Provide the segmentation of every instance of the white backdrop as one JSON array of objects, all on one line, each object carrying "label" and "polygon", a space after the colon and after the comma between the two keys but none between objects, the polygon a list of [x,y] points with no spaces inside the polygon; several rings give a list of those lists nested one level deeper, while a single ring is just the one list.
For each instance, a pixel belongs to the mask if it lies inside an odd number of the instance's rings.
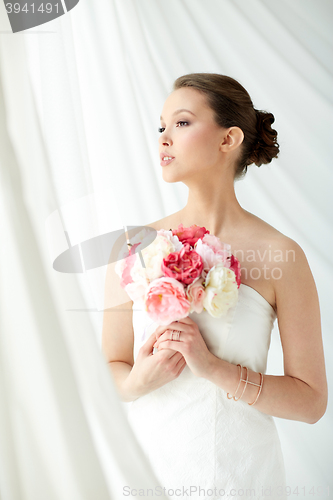
[{"label": "white backdrop", "polygon": [[[6,498],[39,498],[34,490],[20,433],[30,413],[30,441],[25,443],[27,450],[39,441],[39,453],[46,452],[45,438],[50,439],[51,427],[38,425],[39,412],[31,410],[33,404],[48,409],[48,415],[68,423],[68,400],[56,397],[65,377],[74,377],[67,387],[75,408],[86,447],[83,451],[62,426],[54,424],[60,443],[57,457],[68,457],[61,462],[67,481],[47,498],[73,498],[73,491],[88,492],[84,470],[93,463],[94,477],[106,498],[113,490],[102,471],[114,461],[123,473],[133,477],[139,459],[148,485],[153,483],[125,421],[120,425],[134,461],[123,464],[122,450],[109,422],[120,417],[126,405],[118,404],[108,372],[99,353],[102,318],[105,267],[74,275],[57,274],[52,268],[53,259],[68,247],[65,230],[72,245],[127,225],[143,225],[183,208],[187,198],[186,186],[162,182],[157,145],[160,110],[175,78],[189,72],[219,72],[236,78],[247,88],[257,108],[269,110],[275,115],[281,152],[279,159],[259,168],[251,165],[245,179],[236,183],[236,193],[241,205],[299,243],[305,251],[317,285],[321,305],[323,337],[328,378],[331,382],[332,332],[330,280],[332,276],[332,206],[330,189],[333,181],[331,165],[333,41],[332,36],[333,3],[325,0],[167,0],[82,0],[68,15],[25,33],[10,35],[4,7],[1,4],[0,63],[4,100],[1,137],[1,234],[7,245],[2,246],[0,268],[1,325],[6,333],[0,343],[2,358],[17,355],[16,363],[7,362],[2,391],[24,409],[20,423],[4,412],[0,425],[12,425],[13,441],[2,449],[0,477],[10,492],[15,487],[8,479],[17,473],[26,487],[19,497],[2,495]],[[285,456],[288,486],[299,487],[300,496],[313,499],[309,489],[332,486],[332,408],[330,402],[325,416],[315,425],[275,418]],[[284,374],[278,328],[274,327],[267,373]],[[40,488],[44,495],[52,482],[55,456],[49,457],[47,480]],[[41,466],[41,454],[30,457],[30,466]],[[45,370],[50,380],[46,387],[37,384]],[[80,455],[83,465],[74,471],[71,466]],[[15,351],[18,342],[23,342],[22,359]],[[36,342],[36,350],[18,369]],[[83,405],[78,393],[86,393]],[[21,332],[13,342],[13,332]],[[92,405],[95,413],[87,418]],[[87,374],[86,365],[94,367]]]}]

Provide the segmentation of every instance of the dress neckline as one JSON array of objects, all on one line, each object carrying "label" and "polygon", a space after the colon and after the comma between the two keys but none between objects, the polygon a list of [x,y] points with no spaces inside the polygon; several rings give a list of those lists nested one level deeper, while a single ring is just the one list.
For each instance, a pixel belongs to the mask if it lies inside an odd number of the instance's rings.
[{"label": "dress neckline", "polygon": [[240,286],[243,286],[250,290],[256,295],[258,299],[262,301],[262,303],[269,306],[272,312],[276,315],[276,312],[272,305],[255,289],[244,283],[241,283]]}]

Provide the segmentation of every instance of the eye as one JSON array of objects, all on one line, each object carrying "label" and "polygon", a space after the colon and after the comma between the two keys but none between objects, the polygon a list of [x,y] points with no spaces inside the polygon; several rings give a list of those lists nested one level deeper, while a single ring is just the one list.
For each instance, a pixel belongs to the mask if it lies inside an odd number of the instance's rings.
[{"label": "eye", "polygon": [[[181,127],[185,125],[189,125],[189,122],[185,121],[178,121],[176,124],[176,126],[181,126]],[[164,127],[160,127],[159,129],[158,127],[158,132],[161,133],[163,133],[165,129]]]}]

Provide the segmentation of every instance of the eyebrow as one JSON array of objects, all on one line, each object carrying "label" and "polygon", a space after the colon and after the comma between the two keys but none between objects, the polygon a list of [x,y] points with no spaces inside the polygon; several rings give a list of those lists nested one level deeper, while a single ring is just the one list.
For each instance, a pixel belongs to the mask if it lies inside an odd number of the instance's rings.
[{"label": "eyebrow", "polygon": [[[193,115],[193,116],[197,116],[194,113],[189,110],[182,108],[183,109],[179,109],[174,112],[172,116],[174,116],[179,113],[182,112],[187,112]],[[163,118],[164,117],[160,116],[160,120],[163,120]]]}]

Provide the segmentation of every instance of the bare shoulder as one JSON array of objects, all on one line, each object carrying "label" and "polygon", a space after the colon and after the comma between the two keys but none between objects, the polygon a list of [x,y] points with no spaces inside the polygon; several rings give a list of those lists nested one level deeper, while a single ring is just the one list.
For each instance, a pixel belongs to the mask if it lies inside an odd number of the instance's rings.
[{"label": "bare shoulder", "polygon": [[274,262],[282,263],[286,268],[290,268],[297,261],[298,266],[303,267],[307,265],[307,260],[304,252],[302,248],[297,242],[258,217],[254,216],[256,220],[257,231],[253,230],[253,237],[257,239],[258,245],[271,251],[267,255],[272,259],[272,252],[274,252]]},{"label": "bare shoulder", "polygon": [[274,292],[275,296],[275,308],[280,312],[293,304],[302,302],[301,310],[305,311],[307,307],[313,310],[318,308],[318,297],[315,283],[306,254],[298,242],[277,230],[274,227],[259,219],[258,223],[257,243],[257,247],[259,259],[266,265],[269,270],[269,281]]},{"label": "bare shoulder", "polygon": [[312,297],[317,296],[315,283],[306,254],[301,245],[288,236],[281,234],[272,239],[270,244],[272,249],[270,261],[274,260],[275,270],[271,277],[276,297],[276,302],[277,308],[280,301],[280,304],[282,295],[286,296],[294,293],[296,298],[298,294],[302,294],[311,293]]},{"label": "bare shoulder", "polygon": [[247,241],[251,244],[252,248],[265,249],[278,252],[276,251],[289,252],[286,254],[292,256],[296,254],[300,255],[305,253],[296,241],[284,234],[262,219],[253,214],[247,213],[249,214],[246,220],[246,229],[244,233]]},{"label": "bare shoulder", "polygon": [[307,258],[305,252],[298,242],[289,237],[283,235],[283,237],[273,240],[272,245],[276,257],[275,258],[277,263],[278,271],[273,277],[273,281],[276,294],[277,308],[279,302],[282,303],[283,298],[291,300],[291,295],[294,295],[292,299],[293,301],[298,297],[302,296],[304,303],[308,299],[315,303],[318,300],[316,287],[313,275]]},{"label": "bare shoulder", "polygon": [[242,283],[251,287],[257,291],[268,301],[277,313],[277,295],[283,293],[284,278],[288,275],[296,278],[296,274],[309,273],[309,266],[303,250],[298,243],[263,220],[251,213],[245,212],[244,218],[233,234],[227,235],[231,240],[224,240],[231,244],[232,252],[240,262],[241,266],[241,277]]}]

